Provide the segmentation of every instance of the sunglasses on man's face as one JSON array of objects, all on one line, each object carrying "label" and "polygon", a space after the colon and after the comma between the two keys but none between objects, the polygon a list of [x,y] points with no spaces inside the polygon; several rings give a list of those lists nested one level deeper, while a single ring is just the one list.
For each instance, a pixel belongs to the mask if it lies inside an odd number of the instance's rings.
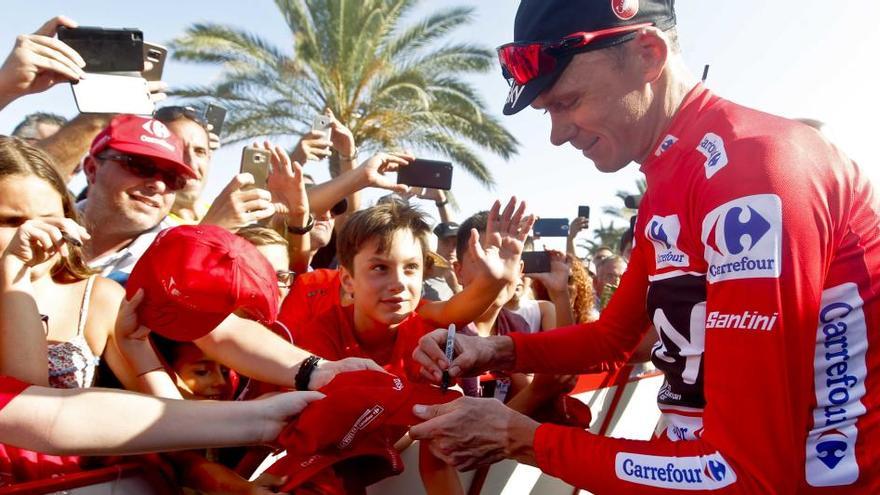
[{"label": "sunglasses on man's face", "polygon": [[558,40],[531,42],[517,42],[505,44],[496,48],[504,77],[512,84],[524,85],[534,79],[553,72],[556,68],[559,58],[568,55],[577,50],[586,51],[586,47],[595,40],[611,36],[629,33],[653,24],[651,23],[640,23],[626,26],[622,26],[590,32],[581,32],[573,33]]},{"label": "sunglasses on man's face", "polygon": [[145,157],[129,155],[102,155],[97,157],[97,159],[117,162],[128,172],[137,177],[142,178],[158,178],[172,191],[177,191],[186,186],[187,178],[175,172],[163,169],[159,167],[150,159]]},{"label": "sunglasses on man's face", "polygon": [[197,112],[195,108],[187,106],[166,106],[155,111],[154,118],[157,120],[164,122],[172,122],[181,118],[185,118],[205,127],[206,123],[202,116]]}]

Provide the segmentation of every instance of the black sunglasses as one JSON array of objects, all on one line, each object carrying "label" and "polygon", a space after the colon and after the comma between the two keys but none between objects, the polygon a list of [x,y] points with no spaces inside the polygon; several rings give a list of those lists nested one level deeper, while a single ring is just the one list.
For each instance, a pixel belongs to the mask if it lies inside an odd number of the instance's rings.
[{"label": "black sunglasses", "polygon": [[195,108],[187,106],[166,106],[156,110],[154,114],[154,118],[164,123],[172,122],[182,118],[188,119],[206,128],[207,123],[204,119],[197,111]]},{"label": "black sunglasses", "polygon": [[158,178],[164,182],[169,189],[176,192],[186,186],[187,178],[175,172],[163,169],[157,166],[151,159],[139,156],[122,154],[124,155],[100,155],[96,157],[101,160],[116,161],[128,172],[140,178]]}]

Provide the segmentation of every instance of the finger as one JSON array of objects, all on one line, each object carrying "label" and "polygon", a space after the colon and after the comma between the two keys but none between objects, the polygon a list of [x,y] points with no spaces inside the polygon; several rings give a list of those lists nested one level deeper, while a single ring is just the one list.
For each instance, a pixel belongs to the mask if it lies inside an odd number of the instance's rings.
[{"label": "finger", "polygon": [[495,200],[492,206],[489,211],[487,219],[487,223],[486,232],[496,232],[499,227],[499,223],[500,201]]},{"label": "finger", "polygon": [[439,372],[446,368],[446,360],[445,353],[441,348],[441,343],[445,345],[447,330],[443,329],[438,329],[421,338],[419,345],[419,349],[425,354],[432,365],[437,366],[438,363],[443,363],[445,366],[439,367]]},{"label": "finger", "polygon": [[237,199],[242,202],[249,202],[259,200],[271,201],[272,197],[271,193],[267,190],[260,188],[250,188],[252,189],[243,190],[239,192],[236,196]]},{"label": "finger", "polygon": [[169,88],[168,84],[163,81],[147,81],[146,87],[148,91],[152,94],[159,93],[165,93]]},{"label": "finger", "polygon": [[259,199],[248,201],[242,203],[242,211],[246,212],[246,213],[255,217],[260,216],[260,219],[265,218],[267,213],[270,216],[275,213],[274,205],[271,200]]},{"label": "finger", "polygon": [[242,173],[234,176],[218,196],[225,196],[229,197],[232,193],[240,190],[247,185],[253,185],[255,182],[254,177],[249,173]]},{"label": "finger", "polygon": [[404,160],[407,164],[415,160],[417,158],[413,154],[406,152],[388,152],[389,157],[393,157],[395,158]]},{"label": "finger", "polygon": [[481,260],[485,258],[485,251],[480,241],[480,235],[476,228],[471,229],[471,235],[469,239],[469,251],[473,253],[476,258]]},{"label": "finger", "polygon": [[498,232],[508,233],[511,227],[511,221],[514,211],[516,204],[516,197],[511,197],[508,201],[500,215],[498,228]]},{"label": "finger", "polygon": [[36,35],[27,38],[32,42],[31,51],[40,53],[55,59],[69,66],[79,74],[83,74],[82,68],[86,65],[84,60],[75,50],[65,43],[53,37]]},{"label": "finger", "polygon": [[46,36],[55,36],[56,33],[59,26],[63,26],[71,28],[74,28],[78,27],[78,23],[67,17],[62,15],[59,15],[49,20],[34,32],[34,34]]},{"label": "finger", "polygon": [[293,392],[299,395],[297,396],[302,399],[306,404],[322,399],[326,396],[323,393],[315,391],[298,391],[300,392]]},{"label": "finger", "polygon": [[526,201],[521,201],[518,207],[515,211],[510,221],[509,227],[510,229],[509,234],[517,238],[521,233],[521,223],[523,218],[525,214],[526,206]]},{"label": "finger", "polygon": [[138,305],[142,302],[145,296],[145,292],[143,288],[139,288],[130,298],[123,300],[123,304],[126,308],[131,309],[136,309]]},{"label": "finger", "polygon": [[53,50],[33,44],[31,47],[32,61],[33,65],[41,69],[51,71],[58,74],[71,81],[77,81],[85,77],[84,72],[73,64],[71,60]]}]

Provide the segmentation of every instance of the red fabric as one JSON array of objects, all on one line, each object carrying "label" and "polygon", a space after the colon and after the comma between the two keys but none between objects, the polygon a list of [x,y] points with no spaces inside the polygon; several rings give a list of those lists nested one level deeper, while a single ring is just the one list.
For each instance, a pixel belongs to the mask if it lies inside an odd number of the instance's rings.
[{"label": "red fabric", "polygon": [[321,269],[301,274],[297,274],[290,292],[283,302],[277,319],[292,330],[296,329],[332,308],[340,305],[340,288],[341,284],[338,270]]},{"label": "red fabric", "polygon": [[230,314],[239,310],[267,326],[273,324],[277,317],[279,293],[275,271],[264,256],[250,243],[221,227],[210,225],[188,225],[168,229],[160,233],[135,266],[126,285],[127,295],[130,299],[141,287],[146,295],[138,308],[139,322],[164,337],[180,341],[191,341],[208,334]]},{"label": "red fabric", "polygon": [[371,370],[342,373],[319,390],[326,397],[309,405],[296,420],[284,429],[277,440],[278,444],[295,450],[302,455],[328,451],[344,450],[356,445],[362,436],[386,427],[404,427],[392,429],[401,432],[422,421],[412,413],[412,407],[417,404],[442,404],[460,397],[460,393],[453,391],[442,392],[439,388],[430,385],[410,382],[403,377]]},{"label": "red fabric", "polygon": [[652,321],[661,339],[652,359],[666,377],[657,400],[669,426],[663,438],[645,442],[598,437],[578,429],[546,425],[539,428],[534,444],[540,469],[596,493],[670,493],[687,488],[730,493],[879,493],[880,428],[880,358],[878,289],[880,285],[880,203],[862,172],[811,127],[731,104],[699,86],[689,94],[653,154],[642,166],[648,185],[637,217],[634,255],[615,295],[597,322],[535,335],[513,334],[518,369],[546,372],[568,372],[625,358]]},{"label": "red fabric", "polygon": [[0,376],[0,411],[13,399],[31,385],[29,384],[9,376]]},{"label": "red fabric", "polygon": [[149,118],[132,115],[120,115],[113,118],[107,127],[94,138],[90,148],[90,155],[95,156],[108,148],[114,149],[124,153],[149,157],[156,165],[176,172],[188,178],[197,178],[195,172],[185,163],[183,155],[183,144],[162,122]]}]

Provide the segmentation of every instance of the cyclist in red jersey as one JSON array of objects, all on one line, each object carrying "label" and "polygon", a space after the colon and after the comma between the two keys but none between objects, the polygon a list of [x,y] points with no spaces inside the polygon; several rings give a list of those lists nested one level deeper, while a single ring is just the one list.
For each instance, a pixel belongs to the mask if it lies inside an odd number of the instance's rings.
[{"label": "cyclist in red jersey", "polygon": [[639,209],[633,256],[613,300],[597,322],[535,335],[518,334],[481,340],[460,336],[452,363],[446,363],[439,331],[424,337],[414,356],[435,381],[447,367],[453,376],[495,368],[567,374],[626,359],[652,323],[660,336],[651,358],[666,377],[657,399],[666,429],[650,442],[603,437],[579,429],[536,423],[491,401],[466,397],[444,406],[420,408],[418,413],[431,420],[412,428],[411,437],[429,440],[435,455],[463,469],[510,456],[594,493],[673,493],[702,490],[718,493],[880,493],[878,430],[878,358],[876,342],[880,305],[876,292],[880,283],[880,206],[867,177],[812,127],[736,105],[712,94],[687,72],[675,43],[673,0],[525,0],[519,5],[514,43],[498,48],[502,65],[512,85],[504,113],[513,113],[530,104],[551,114],[553,145],[573,144],[603,172],[614,172],[635,160],[647,178],[647,191]]}]

